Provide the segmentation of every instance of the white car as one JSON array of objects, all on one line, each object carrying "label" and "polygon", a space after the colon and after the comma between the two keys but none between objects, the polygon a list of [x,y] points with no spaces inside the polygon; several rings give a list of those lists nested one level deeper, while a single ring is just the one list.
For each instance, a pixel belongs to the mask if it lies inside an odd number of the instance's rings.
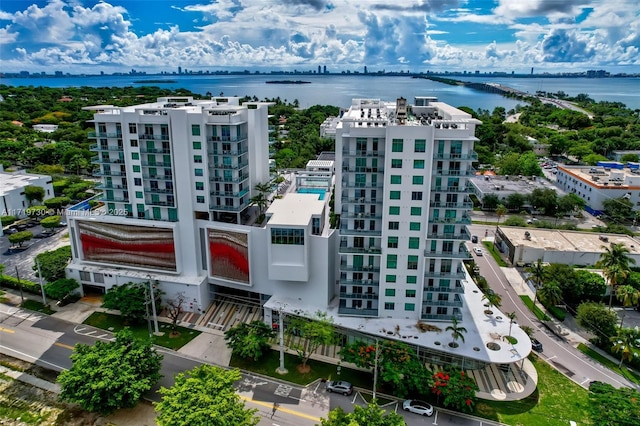
[{"label": "white car", "polygon": [[403,410],[407,411],[425,416],[432,416],[434,411],[433,406],[430,404],[422,401],[416,400],[405,400],[403,403]]},{"label": "white car", "polygon": [[474,247],[473,249],[474,253],[478,256],[483,256],[483,252],[481,248],[479,247]]}]

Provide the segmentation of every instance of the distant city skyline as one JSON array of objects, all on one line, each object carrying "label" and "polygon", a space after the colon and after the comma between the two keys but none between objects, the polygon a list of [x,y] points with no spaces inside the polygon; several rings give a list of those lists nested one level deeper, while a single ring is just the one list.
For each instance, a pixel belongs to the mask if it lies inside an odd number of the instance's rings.
[{"label": "distant city skyline", "polygon": [[92,74],[136,71],[151,74],[184,71],[250,70],[263,72],[273,70],[301,71],[320,70],[335,74],[346,70],[364,72],[365,65],[370,71],[405,72],[499,72],[526,74],[533,68],[536,73],[571,73],[605,69],[612,74],[640,74],[640,4],[635,0],[608,1],[604,0],[399,0],[392,2],[377,0],[155,0],[3,0],[0,4],[0,72],[17,73],[21,71],[72,74]]}]

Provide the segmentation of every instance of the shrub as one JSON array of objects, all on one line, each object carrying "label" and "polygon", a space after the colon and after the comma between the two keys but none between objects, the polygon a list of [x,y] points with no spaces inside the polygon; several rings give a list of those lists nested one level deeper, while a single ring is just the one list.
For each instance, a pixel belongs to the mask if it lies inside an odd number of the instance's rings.
[{"label": "shrub", "polygon": [[18,219],[14,216],[6,215],[8,216],[0,216],[0,220],[2,227],[10,225],[16,221]]}]

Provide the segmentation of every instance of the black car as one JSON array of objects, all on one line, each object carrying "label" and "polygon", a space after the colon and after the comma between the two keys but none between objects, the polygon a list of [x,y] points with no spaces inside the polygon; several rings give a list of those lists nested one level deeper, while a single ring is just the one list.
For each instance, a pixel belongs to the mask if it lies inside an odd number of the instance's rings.
[{"label": "black car", "polygon": [[542,352],[543,351],[543,347],[541,343],[537,339],[533,338],[531,340],[532,345],[532,349],[538,352]]},{"label": "black car", "polygon": [[477,243],[478,241],[478,237],[477,235],[473,235],[471,239],[472,243]]}]

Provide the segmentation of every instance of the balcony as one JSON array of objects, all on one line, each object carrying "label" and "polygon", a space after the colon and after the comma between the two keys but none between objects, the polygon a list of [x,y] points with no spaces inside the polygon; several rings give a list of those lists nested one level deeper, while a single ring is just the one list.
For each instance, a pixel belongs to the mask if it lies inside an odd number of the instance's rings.
[{"label": "balcony", "polygon": [[99,189],[110,189],[125,190],[129,189],[127,185],[108,183],[106,183],[102,182],[104,183],[100,183],[94,188]]},{"label": "balcony", "polygon": [[342,169],[343,173],[380,173],[384,172],[384,168],[382,167],[343,167]]},{"label": "balcony", "polygon": [[242,142],[247,140],[247,136],[238,138],[237,136],[210,136],[206,139],[211,142]]},{"label": "balcony", "polygon": [[339,249],[339,253],[344,253],[367,254],[381,254],[381,248],[377,247],[371,247],[367,248],[359,247],[351,247],[344,245],[340,245]]},{"label": "balcony", "polygon": [[138,136],[139,140],[153,140],[168,141],[170,138],[168,134],[154,135],[156,134],[141,134],[139,135]]},{"label": "balcony", "polygon": [[118,158],[114,159],[108,158],[101,158],[97,156],[96,157],[92,157],[91,162],[93,164],[124,164],[126,160]]},{"label": "balcony", "polygon": [[340,285],[349,285],[368,286],[379,286],[379,281],[377,280],[340,280]]},{"label": "balcony", "polygon": [[463,225],[471,224],[471,218],[468,216],[461,216],[463,217],[455,218],[429,218],[429,223],[434,224],[452,224],[456,225],[465,224]]},{"label": "balcony", "polygon": [[429,233],[427,236],[428,239],[455,240],[469,240],[470,236],[467,230],[463,229],[460,233]]},{"label": "balcony", "polygon": [[449,208],[462,209],[469,210],[473,208],[473,203],[471,202],[453,202],[431,201],[430,203],[430,207]]},{"label": "balcony", "polygon": [[96,132],[88,132],[87,137],[91,139],[100,138],[122,138],[122,133],[118,133],[118,132],[114,133]]},{"label": "balcony", "polygon": [[104,145],[100,144],[94,144],[90,145],[89,150],[94,152],[99,151],[123,151],[123,147],[121,146]]},{"label": "balcony", "polygon": [[422,314],[421,317],[422,320],[450,320],[455,319],[459,321],[463,320],[462,319],[462,314],[448,314],[444,315],[440,314]]},{"label": "balcony", "polygon": [[238,169],[243,168],[248,166],[248,161],[243,161],[245,162],[240,162],[236,164],[226,164],[220,163],[210,164],[210,167],[216,169]]},{"label": "balcony", "polygon": [[378,219],[382,218],[382,214],[361,213],[348,212],[344,212],[340,214],[342,218],[347,218],[368,219]]},{"label": "balcony", "polygon": [[215,211],[216,211],[239,212],[243,210],[247,207],[245,203],[242,204],[237,206],[215,205],[210,205],[209,209]]},{"label": "balcony", "polygon": [[368,236],[381,236],[382,232],[381,230],[373,230],[355,229],[341,228],[340,233],[342,235]]},{"label": "balcony", "polygon": [[160,167],[171,168],[172,166],[171,162],[156,162],[142,161],[141,164],[146,167]]},{"label": "balcony", "polygon": [[461,153],[435,153],[433,157],[434,159],[455,160],[466,160],[477,161],[479,155],[475,151],[471,151],[465,154]]},{"label": "balcony", "polygon": [[450,169],[448,170],[444,169],[440,169],[434,170],[434,175],[445,176],[475,176],[476,172],[476,170],[472,168],[470,168],[466,170],[456,170]]},{"label": "balcony", "polygon": [[116,176],[126,176],[125,172],[121,171],[104,170],[100,170],[93,173],[94,178],[95,177]]},{"label": "balcony", "polygon": [[379,295],[374,293],[356,293],[340,292],[339,294],[340,298],[354,299],[367,300],[377,300],[379,299]]},{"label": "balcony", "polygon": [[466,278],[466,274],[462,271],[454,272],[456,271],[453,271],[449,272],[425,272],[424,277],[427,278],[433,278],[440,279],[438,278],[453,279],[464,279]]},{"label": "balcony", "polygon": [[376,317],[378,316],[378,310],[376,309],[357,308],[339,307],[338,310],[338,315],[342,315],[361,316]]},{"label": "balcony", "polygon": [[[460,286],[455,286],[457,287],[427,287],[423,290],[426,292],[434,292],[453,293],[460,294],[464,293],[464,287]],[[424,302],[427,303],[428,305],[428,302]]]},{"label": "balcony", "polygon": [[458,193],[467,193],[471,192],[471,188],[464,186],[435,186],[431,188],[432,193],[433,192]]},{"label": "balcony", "polygon": [[379,182],[374,182],[376,183],[370,182],[344,182],[343,180],[342,184],[343,188],[381,188],[383,187],[383,183]]},{"label": "balcony", "polygon": [[167,148],[154,148],[141,146],[140,148],[140,152],[144,153],[157,154],[170,154],[171,150]]},{"label": "balcony", "polygon": [[164,201],[157,200],[157,201],[152,200],[150,201],[145,201],[146,204],[154,206],[169,207],[175,207],[175,203],[174,202]]},{"label": "balcony", "polygon": [[144,188],[144,192],[146,193],[155,194],[174,194],[174,189],[158,188]]},{"label": "balcony", "polygon": [[452,251],[432,251],[424,250],[424,256],[428,258],[453,258],[468,259],[472,258],[471,254],[465,249],[461,248],[461,250],[456,252]]},{"label": "balcony", "polygon": [[433,300],[431,301],[425,301],[423,302],[423,306],[437,306],[456,307],[460,308],[464,305],[462,301],[449,301]]},{"label": "balcony", "polygon": [[358,266],[350,265],[344,263],[340,263],[340,270],[343,271],[365,272],[379,272],[381,267],[377,266],[363,265]]},{"label": "balcony", "polygon": [[210,179],[216,182],[225,182],[238,183],[243,182],[248,179],[248,174],[247,176],[231,177],[214,176]]},{"label": "balcony", "polygon": [[248,189],[243,190],[239,192],[223,191],[216,191],[214,190],[210,191],[210,195],[214,196],[231,197],[241,197],[246,194],[248,193]]},{"label": "balcony", "polygon": [[102,201],[111,202],[118,202],[127,203],[129,202],[129,198],[127,198],[120,196],[107,195],[106,193],[103,193],[102,198],[101,196]]},{"label": "balcony", "polygon": [[155,180],[159,180],[172,181],[173,179],[172,175],[161,175],[157,174],[151,175],[147,174],[143,174],[143,178],[146,179]]},{"label": "balcony", "polygon": [[384,155],[384,151],[355,151],[343,150],[342,154],[344,158],[345,157],[375,157],[382,156]]},{"label": "balcony", "polygon": [[208,156],[239,156],[247,153],[248,152],[248,148],[239,148],[241,149],[233,150],[214,150],[208,154],[210,155]]}]

